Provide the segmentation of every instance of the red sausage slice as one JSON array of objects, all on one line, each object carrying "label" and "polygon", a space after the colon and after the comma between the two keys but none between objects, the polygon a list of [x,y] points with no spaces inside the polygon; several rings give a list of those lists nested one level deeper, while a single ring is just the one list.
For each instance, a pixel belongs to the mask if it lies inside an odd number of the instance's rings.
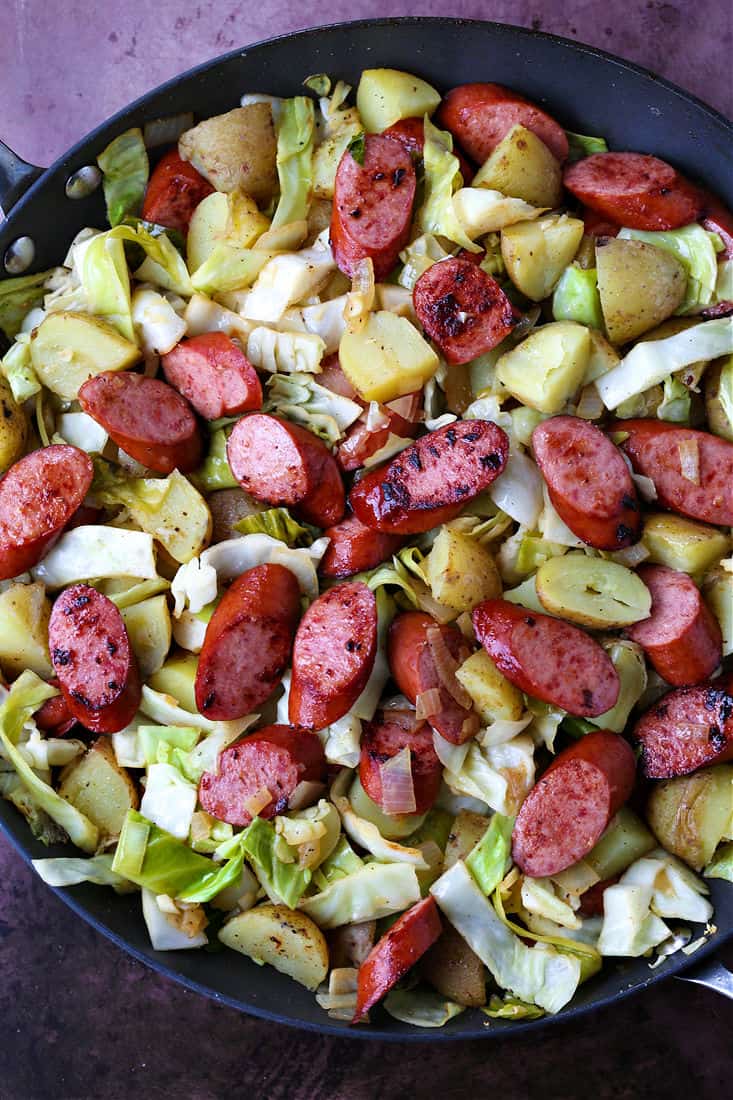
[{"label": "red sausage slice", "polygon": [[289,704],[289,717],[291,724],[319,730],[342,718],[351,708],[365,688],[373,667],[376,654],[377,616],[375,596],[363,582],[351,582],[335,586],[320,596],[305,613],[297,631],[293,652],[293,665]]},{"label": "red sausage slice", "polygon": [[141,698],[141,686],[138,667],[121,614],[114,603],[89,585],[77,584],[63,591],[55,601],[49,622],[49,646],[52,662],[68,711],[89,730],[99,733],[111,733],[121,730],[133,720]]},{"label": "red sausage slice", "polygon": [[397,616],[391,625],[388,637],[388,660],[392,676],[399,689],[411,703],[415,704],[419,696],[433,690],[439,691],[439,708],[429,715],[428,721],[445,739],[455,744],[461,744],[479,731],[479,718],[473,710],[471,699],[462,689],[455,676],[455,669],[465,662],[471,654],[471,647],[462,633],[455,627],[439,624],[430,616],[421,612],[407,612]]},{"label": "red sausage slice", "polygon": [[680,688],[666,694],[636,722],[632,735],[641,742],[642,750],[640,761],[642,772],[647,778],[658,779],[684,775],[705,766],[733,759],[733,685],[729,676],[700,686]]},{"label": "red sausage slice", "polygon": [[320,563],[319,570],[322,576],[335,578],[346,577],[374,568],[389,558],[401,548],[405,541],[404,537],[376,532],[366,527],[354,516],[350,515],[336,525],[325,530],[323,534],[331,539],[330,543]]},{"label": "red sausage slice", "polygon": [[419,429],[422,406],[422,393],[413,393],[384,405],[378,404],[379,411],[384,419],[383,427],[369,428],[367,421],[367,412],[363,413],[357,422],[349,429],[336,454],[339,466],[346,472],[359,469],[383,447],[387,444],[390,434],[405,439],[415,438]]},{"label": "red sausage slice", "polygon": [[241,419],[236,425],[227,443],[227,457],[233,474],[244,490],[258,500],[279,505],[299,505],[304,518],[320,527],[331,526],[342,518],[345,506],[345,493],[336,462],[327,447],[317,436],[303,428],[274,416],[256,413]]},{"label": "red sausage slice", "polygon": [[456,257],[436,263],[426,270],[414,286],[413,297],[416,314],[425,332],[440,348],[448,363],[455,364],[467,363],[495,347],[512,331],[518,319],[514,308],[496,280],[470,261]]},{"label": "red sausage slice", "polygon": [[202,417],[209,420],[260,409],[263,401],[262,389],[257,373],[236,343],[224,333],[214,332],[200,335],[182,341],[162,358],[163,371],[169,383],[185,397]]},{"label": "red sausage slice", "polygon": [[103,372],[88,379],[79,390],[79,401],[84,411],[102,425],[114,442],[133,458],[150,469],[167,475],[176,468],[185,473],[194,470],[201,461],[202,443],[196,419],[189,405],[175,389],[163,381],[132,373]]},{"label": "red sausage slice", "polygon": [[438,795],[442,774],[442,766],[434,748],[432,730],[425,722],[418,722],[412,710],[394,710],[379,711],[374,720],[364,725],[362,735],[359,774],[362,785],[368,796],[386,812],[383,802],[383,794],[381,766],[405,748],[409,748],[415,803],[414,813],[426,813],[432,806]]},{"label": "red sausage slice", "polygon": [[[727,526],[733,525],[733,444],[710,433],[694,430],[654,419],[616,421],[608,430],[626,434],[620,445],[630,459],[635,471],[651,478],[655,485],[659,500],[664,507],[688,517],[712,524]],[[690,478],[683,475],[683,460],[690,463]]]},{"label": "red sausage slice", "polygon": [[[76,720],[71,713],[63,694],[61,694],[46,700],[34,715],[34,720],[39,729],[43,731],[50,737],[62,737],[76,725]],[[50,681],[54,686],[58,686],[58,681],[54,680]]]},{"label": "red sausage slice", "polygon": [[590,209],[583,210],[584,234],[595,237],[616,237],[621,227],[617,224],[612,222]]},{"label": "red sausage slice", "polygon": [[160,161],[154,170],[149,181],[142,209],[143,219],[187,234],[193,212],[201,200],[215,190],[194,167],[179,156],[177,148],[172,148]]},{"label": "red sausage slice", "polygon": [[672,230],[697,220],[703,205],[699,190],[683,177],[668,163],[655,157],[631,152],[596,153],[567,167],[564,173],[564,186],[577,198],[594,211],[619,225],[642,230]]},{"label": "red sausage slice", "polygon": [[88,454],[70,445],[51,445],[28,454],[15,463],[0,480],[0,580],[15,577],[36,565],[67,525],[83,501],[92,484],[93,466]]},{"label": "red sausage slice", "polygon": [[620,735],[606,731],[593,731],[559,754],[527,796],[520,809],[514,826],[512,852],[514,860],[525,874],[536,878],[557,874],[584,858],[596,844],[610,820],[631,794],[635,777],[635,759],[632,749]]},{"label": "red sausage slice", "polygon": [[284,725],[273,725],[264,728],[225,749],[219,754],[216,772],[204,772],[199,783],[199,800],[203,809],[217,819],[235,826],[248,826],[255,815],[250,811],[256,799],[258,804],[268,791],[272,799],[258,810],[256,816],[267,819],[287,811],[290,797],[300,782],[324,782],[326,777],[326,761],[320,741],[312,732]]},{"label": "red sausage slice", "polygon": [[196,706],[201,713],[214,720],[228,720],[246,715],[266,700],[279,682],[287,665],[300,610],[300,589],[294,574],[280,564],[268,564],[251,568],[235,580],[224,595],[208,625],[198,664],[195,685]]},{"label": "red sausage slice", "polygon": [[540,423],[531,435],[535,458],[546,483],[552,504],[571,531],[590,546],[606,550],[616,550],[638,541],[642,527],[640,507],[631,475],[618,449],[598,427],[588,421],[572,416],[557,416]]},{"label": "red sausage slice", "polygon": [[722,638],[719,624],[706,605],[698,588],[688,575],[665,566],[643,564],[638,569],[638,575],[651,592],[652,602],[650,617],[628,628],[627,633],[631,639],[641,645],[658,674],[671,685],[680,686],[699,684],[710,677],[722,660]]},{"label": "red sausage slice", "polygon": [[494,83],[470,83],[454,88],[446,94],[436,116],[437,124],[450,131],[474,161],[480,165],[484,162],[513,126],[520,124],[537,135],[561,162],[568,157],[568,141],[564,131],[557,121],[533,103],[510,89]]},{"label": "red sausage slice", "polygon": [[428,530],[456,516],[466,503],[485,489],[502,473],[507,461],[509,447],[507,435],[493,422],[481,420],[466,420],[457,422],[429,433],[404,450],[388,464],[369,473],[352,490],[349,499],[354,512],[362,523],[379,531],[397,534],[413,534]]},{"label": "red sausage slice", "polygon": [[[391,138],[400,142],[409,154],[419,161],[423,156],[425,139],[424,134],[424,120],[418,116],[399,120],[383,132],[383,136]],[[475,170],[465,155],[454,143],[453,153],[458,159],[463,180],[464,186],[470,186],[475,174]]]},{"label": "red sausage slice", "polygon": [[439,937],[442,931],[442,924],[434,898],[429,896],[414,905],[401,916],[377,943],[359,968],[357,980],[357,1008],[351,1023],[357,1023],[407,972]]},{"label": "red sausage slice", "polygon": [[336,172],[331,227],[331,243],[335,260],[340,270],[351,277],[359,260],[370,257],[373,263],[375,280],[384,280],[395,265],[400,251],[408,241],[416,184],[416,176],[411,157],[399,142],[380,135],[366,135],[364,161],[361,166],[346,149]]},{"label": "red sausage slice", "polygon": [[473,610],[472,620],[477,637],[499,669],[509,680],[526,693],[580,717],[594,717],[604,713],[616,704],[620,686],[618,676],[610,659],[602,647],[583,630],[558,619],[536,613],[503,600],[486,600]]}]

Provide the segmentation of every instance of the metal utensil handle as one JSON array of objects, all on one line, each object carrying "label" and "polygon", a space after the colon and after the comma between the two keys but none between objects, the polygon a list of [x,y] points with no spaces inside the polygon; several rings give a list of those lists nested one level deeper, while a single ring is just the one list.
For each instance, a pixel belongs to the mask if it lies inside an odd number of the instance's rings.
[{"label": "metal utensil handle", "polygon": [[43,168],[27,163],[0,140],[0,206],[3,212],[7,215],[13,206],[43,172]]},{"label": "metal utensil handle", "polygon": [[733,1000],[733,973],[717,958],[706,962],[691,973],[684,973],[677,976],[679,980],[686,981],[701,985],[728,998]]}]

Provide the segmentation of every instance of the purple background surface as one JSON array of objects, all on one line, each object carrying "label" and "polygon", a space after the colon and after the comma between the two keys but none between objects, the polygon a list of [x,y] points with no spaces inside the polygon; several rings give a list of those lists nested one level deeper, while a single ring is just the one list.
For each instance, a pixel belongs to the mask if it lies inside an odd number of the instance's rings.
[{"label": "purple background surface", "polygon": [[[229,1094],[292,1100],[362,1100],[400,1095],[473,1098],[488,1090],[508,1100],[539,1096],[551,1100],[717,1097],[730,1090],[731,1004],[699,988],[673,980],[577,1024],[557,1027],[545,1036],[496,1044],[465,1042],[450,1046],[407,1047],[322,1038],[250,1019],[191,994],[143,968],[81,922],[36,879],[4,840],[0,840],[0,1015],[0,1100],[121,1100],[130,1096],[207,1100]],[[651,68],[733,117],[733,5],[727,0],[630,3],[626,0],[559,0],[482,3],[477,0],[426,3],[334,2],[319,10],[277,0],[252,5],[228,0],[81,3],[74,0],[4,0],[0,5],[0,137],[28,160],[44,165],[126,102],[186,68],[242,44],[317,23],[383,15],[450,14],[522,24],[590,43]]]}]

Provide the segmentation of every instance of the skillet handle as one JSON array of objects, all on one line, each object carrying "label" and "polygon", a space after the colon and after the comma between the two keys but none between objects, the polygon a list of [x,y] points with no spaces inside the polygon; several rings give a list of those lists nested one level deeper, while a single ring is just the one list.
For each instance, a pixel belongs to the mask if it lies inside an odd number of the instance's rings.
[{"label": "skillet handle", "polygon": [[20,157],[0,140],[0,206],[6,215],[15,204],[42,173],[44,169],[28,163]]},{"label": "skillet handle", "polygon": [[701,985],[728,998],[733,1000],[733,972],[727,968],[720,959],[712,959],[704,963],[698,968],[689,973],[684,973],[676,976],[679,980],[686,981]]}]

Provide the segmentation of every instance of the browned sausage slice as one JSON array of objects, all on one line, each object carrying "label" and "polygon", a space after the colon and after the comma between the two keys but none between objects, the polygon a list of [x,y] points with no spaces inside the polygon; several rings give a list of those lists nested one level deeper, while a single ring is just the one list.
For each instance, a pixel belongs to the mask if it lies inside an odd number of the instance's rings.
[{"label": "browned sausage slice", "polygon": [[351,277],[359,260],[369,257],[372,261],[376,280],[384,280],[395,265],[400,251],[408,241],[416,183],[416,176],[411,157],[398,141],[379,135],[366,135],[363,165],[359,164],[348,149],[343,154],[336,173],[331,228],[331,243],[335,260],[340,270]]},{"label": "browned sausage slice", "polygon": [[138,667],[121,614],[113,602],[89,585],[77,584],[63,591],[55,601],[49,622],[49,646],[52,664],[69,711],[87,729],[100,733],[113,733],[126,727],[135,715],[141,698],[141,686]]},{"label": "browned sausage slice", "polygon": [[340,444],[336,455],[339,466],[345,471],[352,471],[360,468],[382,448],[387,444],[390,434],[406,439],[415,438],[419,429],[422,410],[422,393],[412,393],[384,405],[376,403],[384,423],[378,428],[368,428],[368,412],[363,412],[359,419],[349,428],[344,439]]},{"label": "browned sausage slice", "polygon": [[326,761],[320,741],[312,732],[284,725],[274,725],[264,728],[227,747],[219,754],[216,772],[204,772],[199,783],[199,800],[203,809],[217,819],[235,826],[247,826],[254,816],[269,818],[287,811],[290,797],[301,782],[323,782],[326,777]]},{"label": "browned sausage slice", "polygon": [[555,416],[539,424],[531,435],[535,458],[546,483],[552,504],[571,531],[590,546],[606,550],[616,550],[636,542],[641,534],[641,512],[633,480],[620,452],[598,427],[583,419],[571,416]]},{"label": "browned sausage slice", "polygon": [[631,152],[596,153],[567,167],[564,173],[564,186],[588,207],[619,225],[642,230],[672,230],[696,221],[703,206],[700,191],[683,177],[668,163],[655,157]]},{"label": "browned sausage slice", "polygon": [[436,116],[437,124],[450,131],[477,165],[484,162],[513,126],[520,124],[537,135],[561,162],[568,157],[568,142],[565,132],[558,122],[532,102],[510,89],[494,83],[469,83],[450,90],[445,96]]},{"label": "browned sausage slice", "polygon": [[[424,119],[419,117],[412,117],[399,120],[383,132],[383,136],[399,141],[407,151],[414,159],[419,160],[423,158],[425,140],[424,131]],[[454,143],[453,152],[458,159],[464,186],[470,186],[475,174],[475,169],[468,160],[464,153]]]},{"label": "browned sausage slice", "polygon": [[380,533],[366,527],[354,516],[350,515],[334,526],[327,528],[323,533],[331,540],[319,566],[319,571],[323,576],[337,578],[350,576],[374,568],[389,558],[401,548],[405,541],[403,536]]},{"label": "browned sausage slice", "polygon": [[214,720],[228,720],[244,716],[266,700],[280,681],[288,662],[300,609],[300,589],[294,574],[280,564],[266,564],[249,569],[233,582],[216,609],[207,627],[197,669],[195,688],[196,705],[201,713]]},{"label": "browned sausage slice", "polygon": [[82,503],[91,486],[93,475],[93,466],[88,454],[70,445],[51,445],[26,455],[14,464],[0,480],[0,580],[15,577],[36,565],[69,522]]},{"label": "browned sausage slice", "polygon": [[185,473],[194,470],[201,462],[202,442],[195,415],[187,402],[174,388],[163,381],[128,372],[103,372],[90,378],[81,386],[78,396],[82,409],[102,426],[117,445],[130,456],[151,470],[167,475],[176,468]]},{"label": "browned sausage slice", "polygon": [[512,852],[514,860],[525,874],[538,878],[557,874],[584,858],[596,844],[610,820],[631,794],[635,777],[635,758],[630,746],[620,735],[606,731],[596,731],[588,734],[558,755],[523,802],[514,825]]},{"label": "browned sausage slice", "polygon": [[354,512],[362,523],[379,531],[397,534],[411,534],[426,531],[454,517],[466,503],[485,489],[500,475],[506,464],[509,447],[507,434],[493,422],[482,420],[467,420],[456,422],[429,433],[404,450],[387,465],[369,473],[352,489],[349,499]]},{"label": "browned sausage slice", "polygon": [[289,700],[289,717],[291,724],[317,730],[322,729],[347,714],[367,684],[376,657],[377,617],[375,596],[363,582],[350,582],[333,587],[321,595],[310,607],[301,621],[295,638],[291,686]]},{"label": "browned sausage slice", "polygon": [[653,419],[635,419],[615,422],[608,431],[623,433],[621,447],[631,460],[634,469],[654,481],[660,503],[671,510],[694,519],[717,525],[733,526],[733,444],[712,434]]},{"label": "browned sausage slice", "polygon": [[434,264],[421,275],[414,287],[413,296],[416,314],[424,330],[440,348],[448,363],[455,364],[467,363],[495,347],[512,331],[518,319],[515,309],[495,279],[468,260],[453,257]]},{"label": "browned sausage slice", "polygon": [[730,676],[702,685],[677,689],[660,698],[638,721],[632,735],[641,742],[642,750],[640,761],[643,774],[649,778],[658,779],[684,775],[708,765],[733,759],[733,687]]},{"label": "browned sausage slice", "polygon": [[579,717],[594,717],[604,713],[615,705],[619,692],[619,679],[611,660],[601,646],[583,630],[564,621],[536,613],[503,600],[486,600],[473,610],[472,620],[477,637],[501,672],[522,691]]},{"label": "browned sausage slice", "polygon": [[671,685],[680,686],[699,684],[710,677],[722,660],[722,638],[719,624],[705,603],[699,589],[688,575],[662,565],[642,564],[638,570],[639,577],[651,592],[652,602],[650,617],[635,624],[627,629],[628,636],[642,647],[658,674]]},{"label": "browned sausage slice", "polygon": [[162,358],[162,367],[168,382],[183,394],[200,415],[209,420],[260,409],[263,401],[262,388],[257,373],[237,344],[223,332],[213,332],[199,335],[182,341]]},{"label": "browned sausage slice", "polygon": [[[416,720],[414,711],[391,709],[378,712],[373,721],[363,725],[359,773],[362,785],[367,795],[386,813],[426,813],[432,806],[438,796],[442,775],[442,766],[434,748],[432,730],[425,722]],[[410,749],[410,764],[415,806],[409,809],[395,810],[385,805],[383,787],[382,766],[405,748]]]}]

